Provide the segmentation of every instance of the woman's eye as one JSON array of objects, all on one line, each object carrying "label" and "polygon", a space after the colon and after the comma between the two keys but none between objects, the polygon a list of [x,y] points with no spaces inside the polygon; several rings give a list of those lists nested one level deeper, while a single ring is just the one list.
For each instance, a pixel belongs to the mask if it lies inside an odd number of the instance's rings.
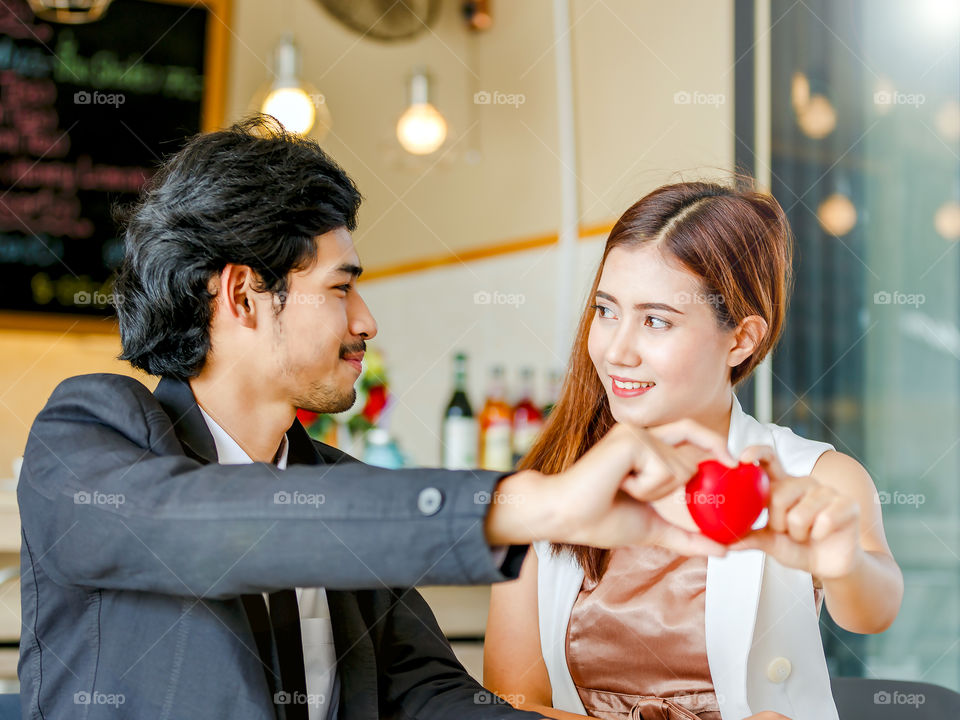
[{"label": "woman's eye", "polygon": [[656,329],[664,329],[670,327],[670,323],[658,317],[654,316],[647,316],[645,323],[647,326]]},{"label": "woman's eye", "polygon": [[340,285],[335,287],[334,289],[341,291],[345,293],[349,291],[351,288],[350,284],[343,284],[345,285]]},{"label": "woman's eye", "polygon": [[600,318],[604,318],[607,319],[615,317],[613,313],[609,308],[599,305],[593,305],[592,308],[596,310]]}]

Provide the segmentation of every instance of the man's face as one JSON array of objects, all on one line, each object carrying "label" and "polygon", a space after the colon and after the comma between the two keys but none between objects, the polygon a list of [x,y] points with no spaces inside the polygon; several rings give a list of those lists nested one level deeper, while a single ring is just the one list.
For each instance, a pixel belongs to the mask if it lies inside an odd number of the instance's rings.
[{"label": "man's face", "polygon": [[[285,395],[295,407],[322,413],[342,412],[352,406],[356,397],[354,385],[360,374],[365,342],[377,335],[376,323],[356,288],[356,279],[360,272],[360,263],[349,232],[343,227],[317,237],[317,261],[306,270],[291,273],[283,310],[267,320],[271,336],[271,381],[279,384]],[[274,309],[279,309],[280,297],[273,297]]]}]

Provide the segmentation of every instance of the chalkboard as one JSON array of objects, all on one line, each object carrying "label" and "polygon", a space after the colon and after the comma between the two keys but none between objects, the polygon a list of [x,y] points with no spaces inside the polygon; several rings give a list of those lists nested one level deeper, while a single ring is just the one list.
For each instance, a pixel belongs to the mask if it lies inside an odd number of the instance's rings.
[{"label": "chalkboard", "polygon": [[177,150],[188,136],[220,124],[226,43],[225,4],[144,1],[114,0],[96,22],[62,25],[35,17],[26,0],[4,0],[0,5],[0,312],[112,316],[112,282],[123,248],[111,209],[134,200],[163,157]]}]

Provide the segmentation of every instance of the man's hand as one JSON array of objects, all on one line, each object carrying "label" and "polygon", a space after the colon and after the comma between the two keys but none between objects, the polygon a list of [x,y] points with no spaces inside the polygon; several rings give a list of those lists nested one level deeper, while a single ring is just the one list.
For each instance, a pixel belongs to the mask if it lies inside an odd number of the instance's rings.
[{"label": "man's hand", "polygon": [[648,431],[618,424],[577,462],[565,471],[551,477],[528,470],[506,478],[497,488],[487,520],[487,537],[491,544],[524,543],[537,540],[603,547],[630,545],[661,545],[683,554],[724,554],[724,547],[699,534],[680,529],[665,520],[647,503],[665,496],[686,482],[696,471],[696,465],[677,449],[683,445],[695,445],[730,466],[737,464],[729,455],[723,438],[691,421],[682,421]]},{"label": "man's hand", "polygon": [[769,476],[771,483],[768,524],[766,528],[753,532],[731,548],[736,550],[747,549],[760,549],[786,566],[806,571],[818,578],[826,580],[847,577],[863,559],[864,552],[859,541],[859,506],[854,499],[840,494],[811,477],[793,477],[785,473],[773,449],[765,446],[756,446],[747,449],[741,458],[742,462],[759,462]]}]

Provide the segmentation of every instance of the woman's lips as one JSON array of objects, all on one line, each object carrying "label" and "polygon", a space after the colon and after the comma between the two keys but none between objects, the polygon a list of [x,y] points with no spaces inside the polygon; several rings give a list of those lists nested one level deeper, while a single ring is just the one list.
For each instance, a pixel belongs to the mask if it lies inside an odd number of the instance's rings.
[{"label": "woman's lips", "polygon": [[636,381],[625,378],[611,376],[611,389],[615,396],[626,398],[635,397],[644,394],[655,387],[655,383],[644,381]]}]

